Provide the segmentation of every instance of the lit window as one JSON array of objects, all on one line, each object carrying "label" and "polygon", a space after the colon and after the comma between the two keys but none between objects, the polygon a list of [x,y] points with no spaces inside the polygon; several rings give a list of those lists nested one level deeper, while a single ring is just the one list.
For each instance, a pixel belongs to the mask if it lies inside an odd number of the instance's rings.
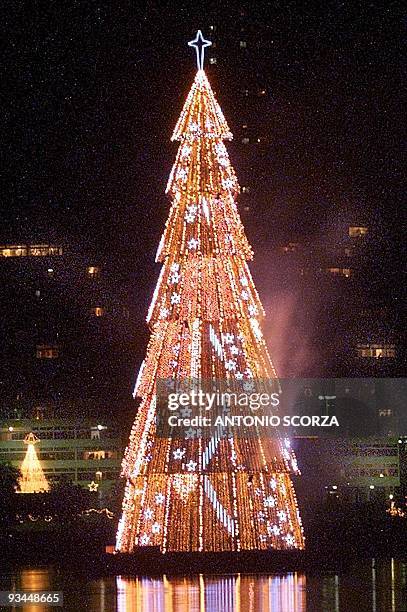
[{"label": "lit window", "polygon": [[42,406],[36,406],[34,409],[35,418],[36,420],[40,420],[44,419],[45,411],[46,413],[46,408]]},{"label": "lit window", "polygon": [[374,358],[378,359],[387,358],[395,358],[395,344],[358,344],[357,347],[357,356],[365,358]]},{"label": "lit window", "polygon": [[29,248],[28,255],[36,257],[40,256],[44,257],[51,256],[57,256],[62,255],[63,252],[61,247],[52,245],[40,244],[42,245],[30,245]]},{"label": "lit window", "polygon": [[48,277],[53,277],[54,275],[54,270],[53,268],[49,268],[48,267],[47,272]]},{"label": "lit window", "polygon": [[250,191],[250,187],[248,186],[242,186],[241,190],[243,194],[244,193],[249,193]]},{"label": "lit window", "polygon": [[380,409],[379,412],[379,417],[384,417],[391,416],[393,415],[393,411],[390,409]]},{"label": "lit window", "polygon": [[349,236],[353,238],[363,237],[363,236],[367,235],[368,231],[368,228],[364,226],[349,226]]},{"label": "lit window", "polygon": [[240,48],[246,48],[247,46],[247,42],[242,40],[240,42]]},{"label": "lit window", "polygon": [[83,459],[86,460],[101,460],[106,459],[108,455],[107,451],[103,450],[94,450],[90,451],[85,451],[83,455]]},{"label": "lit window", "polygon": [[248,127],[248,125],[247,124],[243,124],[242,127],[242,129],[247,129]]},{"label": "lit window", "polygon": [[8,245],[0,246],[0,257],[7,257],[46,256],[62,255],[62,248],[58,246],[42,244],[43,245],[31,245],[27,246],[15,245]]},{"label": "lit window", "polygon": [[297,252],[300,246],[300,243],[293,242],[289,242],[289,243],[280,247],[280,251],[284,253],[288,253]]},{"label": "lit window", "polygon": [[247,137],[243,137],[245,138],[242,138],[242,143],[244,144],[248,144],[250,141],[251,140]]},{"label": "lit window", "polygon": [[14,257],[27,256],[27,248],[24,246],[17,246],[13,245],[11,246],[1,246],[0,249],[0,257]]},{"label": "lit window", "polygon": [[335,276],[344,276],[347,278],[351,277],[352,270],[348,268],[331,267],[326,269],[327,272]]},{"label": "lit window", "polygon": [[260,91],[259,89],[258,95],[261,96],[265,95],[266,94],[266,90],[265,89],[261,89]]},{"label": "lit window", "polygon": [[94,266],[90,266],[87,268],[87,272],[90,277],[95,278],[99,276],[100,274],[100,267]]},{"label": "lit window", "polygon": [[56,345],[37,345],[36,350],[36,357],[39,359],[53,359],[58,358],[59,354],[59,347]]},{"label": "lit window", "polygon": [[349,257],[353,256],[352,255],[352,249],[350,248],[345,248],[344,250],[344,254]]},{"label": "lit window", "polygon": [[91,308],[91,314],[95,316],[96,317],[102,317],[104,314],[104,308],[99,306]]},{"label": "lit window", "polygon": [[216,57],[212,57],[209,59],[209,63],[213,65],[213,64],[217,64],[217,59]]}]

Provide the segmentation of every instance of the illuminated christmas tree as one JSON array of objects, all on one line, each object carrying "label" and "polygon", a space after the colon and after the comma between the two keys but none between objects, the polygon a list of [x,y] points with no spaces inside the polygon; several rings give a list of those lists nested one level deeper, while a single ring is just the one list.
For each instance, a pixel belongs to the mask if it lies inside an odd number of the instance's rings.
[{"label": "illuminated christmas tree", "polygon": [[49,485],[42,468],[34,445],[40,441],[33,433],[29,433],[24,439],[24,443],[27,444],[27,449],[26,454],[20,469],[21,471],[21,477],[19,481],[20,493],[32,493],[48,491],[49,489]]},{"label": "illuminated christmas tree", "polygon": [[123,462],[123,474],[127,480],[116,546],[120,552],[131,552],[142,546],[157,546],[163,551],[234,551],[252,549],[301,549],[304,545],[302,529],[290,473],[297,471],[296,461],[288,440],[213,436],[208,440],[200,437],[184,440],[158,437],[156,429],[156,379],[208,379],[241,381],[276,377],[260,325],[264,312],[247,264],[253,256],[236,207],[239,186],[224,143],[233,137],[203,69],[204,48],[208,45],[199,31],[196,39],[189,44],[196,47],[198,71],[171,139],[180,143],[167,188],[172,204],[169,216],[157,253],[162,268],[147,317],[151,332],[146,358],[141,366],[134,393],[141,401]]}]

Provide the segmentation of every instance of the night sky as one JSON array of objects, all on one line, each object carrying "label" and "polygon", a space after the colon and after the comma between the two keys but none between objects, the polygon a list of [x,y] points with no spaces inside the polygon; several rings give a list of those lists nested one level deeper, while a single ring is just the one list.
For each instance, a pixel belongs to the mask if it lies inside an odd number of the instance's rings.
[{"label": "night sky", "polygon": [[[316,236],[330,231],[342,220],[366,218],[386,247],[386,256],[396,270],[399,259],[402,194],[402,97],[404,16],[400,2],[336,2],[312,3],[313,9],[300,2],[186,4],[157,2],[90,2],[9,2],[2,12],[4,36],[2,59],[3,187],[0,226],[0,241],[64,240],[80,249],[94,251],[111,259],[118,270],[128,274],[142,321],[159,271],[153,259],[169,207],[164,192],[177,147],[168,140],[194,76],[195,57],[186,44],[200,27],[209,38],[209,23],[222,21],[225,29],[245,13],[252,37],[259,31],[259,41],[252,59],[269,90],[264,121],[273,138],[262,167],[253,168],[253,179],[270,195],[250,204],[250,212],[243,216],[247,233],[259,258],[279,241]],[[208,66],[207,72],[233,133],[241,118],[234,93],[239,86],[239,62],[232,44],[223,57],[219,48],[217,67]],[[238,140],[228,147],[239,179],[247,151]]]}]

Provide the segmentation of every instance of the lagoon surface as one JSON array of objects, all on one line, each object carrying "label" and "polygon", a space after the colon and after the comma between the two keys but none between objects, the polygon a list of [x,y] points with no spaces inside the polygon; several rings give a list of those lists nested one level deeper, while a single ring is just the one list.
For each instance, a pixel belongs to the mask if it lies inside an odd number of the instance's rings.
[{"label": "lagoon surface", "polygon": [[[64,599],[63,610],[102,612],[261,612],[407,612],[407,562],[391,560],[363,560],[345,571],[338,573],[313,573],[307,572],[275,574],[200,575],[179,577],[114,576],[94,579],[68,572],[57,567],[24,567],[13,570],[0,569],[0,590],[46,590],[63,591]],[[29,604],[21,608],[0,608],[40,612],[58,608]]]}]

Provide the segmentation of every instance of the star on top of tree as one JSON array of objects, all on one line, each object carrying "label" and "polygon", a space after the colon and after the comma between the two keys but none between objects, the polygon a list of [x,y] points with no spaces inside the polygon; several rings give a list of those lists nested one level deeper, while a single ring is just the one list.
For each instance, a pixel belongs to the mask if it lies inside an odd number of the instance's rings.
[{"label": "star on top of tree", "polygon": [[196,53],[197,64],[198,70],[203,70],[204,62],[205,48],[212,45],[212,42],[203,38],[201,30],[198,30],[195,39],[188,42],[188,46],[195,47]]}]

